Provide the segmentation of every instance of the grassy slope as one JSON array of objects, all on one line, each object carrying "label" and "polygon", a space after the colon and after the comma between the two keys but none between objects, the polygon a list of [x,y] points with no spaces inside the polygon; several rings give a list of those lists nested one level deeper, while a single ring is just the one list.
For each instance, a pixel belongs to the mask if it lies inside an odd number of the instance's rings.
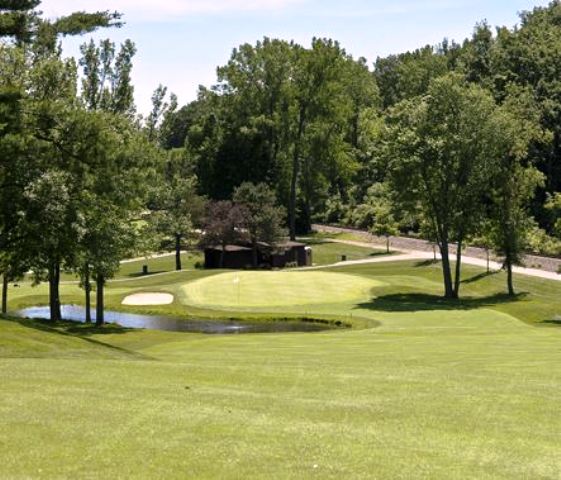
[{"label": "grassy slope", "polygon": [[[89,357],[77,358],[74,352],[45,354],[45,358],[3,359],[0,363],[2,383],[0,413],[4,427],[0,432],[2,477],[177,478],[371,478],[374,472],[377,478],[557,478],[559,474],[559,429],[558,400],[561,388],[561,373],[551,366],[561,361],[558,331],[533,329],[501,315],[481,313],[477,322],[455,313],[437,326],[430,322],[394,322],[377,330],[311,335],[270,335],[239,337],[209,337],[151,332],[93,336],[96,340],[125,349],[134,349],[135,357],[107,360],[86,347]],[[4,332],[6,322],[0,322],[0,331]]]},{"label": "grassy slope", "polygon": [[[405,263],[337,268],[333,270],[385,281],[370,303],[313,306],[313,314],[346,316],[382,322],[379,329],[324,333],[220,337],[154,332],[129,332],[116,329],[103,334],[77,327],[51,328],[43,324],[0,321],[0,423],[0,477],[181,478],[413,478],[560,478],[558,434],[561,428],[557,405],[561,395],[560,348],[561,332],[556,328],[537,328],[524,324],[552,320],[561,310],[558,294],[559,283],[517,276],[517,285],[528,294],[513,303],[498,295],[504,288],[504,275],[482,276],[477,268],[465,268],[464,301],[455,305],[440,301],[440,274],[438,266]],[[135,289],[172,289],[207,272],[186,272],[114,284],[109,290],[110,302]],[[282,314],[302,314],[302,307],[282,308]],[[65,286],[65,297],[74,288]]]}]

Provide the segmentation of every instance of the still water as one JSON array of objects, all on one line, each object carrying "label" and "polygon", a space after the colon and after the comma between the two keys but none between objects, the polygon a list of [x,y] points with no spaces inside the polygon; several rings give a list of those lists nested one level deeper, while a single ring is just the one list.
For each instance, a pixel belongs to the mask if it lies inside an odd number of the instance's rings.
[{"label": "still water", "polygon": [[[252,322],[195,320],[174,319],[170,317],[105,311],[105,323],[116,324],[126,328],[199,333],[210,334],[274,333],[283,332],[316,332],[329,330],[334,328],[326,324],[300,321]],[[48,305],[23,309],[15,313],[19,318],[50,319],[50,313]],[[65,305],[61,309],[64,320],[85,323],[85,307],[70,305]],[[95,308],[92,312],[93,321],[95,322]]]}]

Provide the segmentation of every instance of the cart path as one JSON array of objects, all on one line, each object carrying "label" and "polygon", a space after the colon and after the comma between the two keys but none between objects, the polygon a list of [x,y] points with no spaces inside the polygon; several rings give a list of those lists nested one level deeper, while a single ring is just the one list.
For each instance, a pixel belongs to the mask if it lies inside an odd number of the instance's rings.
[{"label": "cart path", "polygon": [[[377,237],[366,231],[347,228],[319,225],[312,225],[315,231],[326,233],[327,235],[348,234],[355,236],[357,241],[364,242],[369,246],[377,246],[385,249],[386,245],[386,238]],[[434,244],[425,240],[407,237],[391,237],[391,244],[394,250],[406,252],[413,251],[427,252],[433,255],[433,250]],[[547,271],[556,274],[561,267],[561,258],[547,257],[530,254],[526,254],[524,258],[526,266],[531,270]],[[462,252],[466,257],[480,259],[486,262],[487,256],[487,251],[483,248],[476,247],[468,245]],[[450,244],[450,253],[451,255],[456,253],[456,244]],[[491,259],[498,263],[502,262],[502,259],[491,255]]]},{"label": "cart path", "polygon": [[[434,260],[434,253],[425,251],[400,249],[399,251],[404,253],[398,255],[394,255],[343,262],[339,262],[327,267],[340,267],[352,265],[357,265],[381,263],[385,263],[397,261],[426,260]],[[517,267],[513,267],[513,273],[552,280],[561,281],[561,275],[554,272],[533,268]],[[334,239],[327,239],[327,241],[361,247],[377,249],[377,245],[370,243],[344,240]],[[466,256],[462,256],[462,263],[487,268],[487,261],[483,259]],[[490,270],[498,270],[502,269],[502,264],[495,261],[489,261]],[[441,260],[441,256],[438,252],[435,259]],[[321,267],[311,267],[314,268],[326,268],[326,265]]]}]

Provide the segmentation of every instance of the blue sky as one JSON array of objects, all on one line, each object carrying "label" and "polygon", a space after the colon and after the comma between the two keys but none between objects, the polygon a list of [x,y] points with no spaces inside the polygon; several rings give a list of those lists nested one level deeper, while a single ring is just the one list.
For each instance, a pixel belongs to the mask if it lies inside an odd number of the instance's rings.
[{"label": "blue sky", "polygon": [[[371,64],[377,57],[400,52],[427,44],[437,44],[445,37],[460,41],[470,35],[476,22],[486,19],[493,25],[515,25],[518,20],[518,12],[549,3],[549,0],[390,0],[247,0],[44,0],[41,7],[48,16],[56,16],[79,10],[117,10],[125,14],[126,26],[119,30],[105,31],[93,37],[100,38],[110,37],[118,43],[129,37],[136,43],[139,51],[135,60],[134,77],[138,110],[144,113],[149,109],[151,92],[161,83],[177,94],[181,104],[195,99],[198,85],[211,85],[215,80],[216,67],[225,63],[234,47],[245,42],[253,43],[265,36],[294,40],[306,46],[314,36],[336,38],[354,57],[365,56]],[[65,53],[76,56],[79,44],[90,37],[64,41]]]}]

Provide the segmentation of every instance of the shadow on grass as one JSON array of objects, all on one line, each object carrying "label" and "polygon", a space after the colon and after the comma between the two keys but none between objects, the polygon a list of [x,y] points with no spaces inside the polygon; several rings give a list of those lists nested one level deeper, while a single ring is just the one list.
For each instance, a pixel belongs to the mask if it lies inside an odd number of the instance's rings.
[{"label": "shadow on grass", "polygon": [[462,280],[463,285],[464,284],[469,284],[478,282],[480,280],[490,277],[494,276],[500,273],[500,271],[492,271],[490,272],[483,272],[467,279]]},{"label": "shadow on grass", "polygon": [[430,259],[421,261],[415,263],[414,267],[419,268],[427,267],[436,265],[440,263],[440,261],[439,260]]},{"label": "shadow on grass", "polygon": [[446,299],[440,296],[417,293],[405,293],[403,294],[392,294],[378,297],[370,302],[357,305],[357,308],[368,309],[379,311],[394,312],[409,312],[439,310],[469,310],[517,302],[528,296],[525,293],[512,297],[505,294],[500,294],[484,297],[469,297],[456,300]]},{"label": "shadow on grass", "polygon": [[2,318],[5,320],[11,321],[24,327],[33,329],[48,333],[56,334],[67,337],[77,338],[91,344],[125,354],[139,359],[150,360],[154,360],[153,358],[142,354],[109,344],[90,338],[92,335],[115,334],[123,334],[135,331],[136,330],[126,328],[116,325],[106,325],[102,327],[96,327],[95,325],[81,324],[78,325],[74,322],[65,321],[57,322],[51,322],[50,320],[36,319],[8,318]]},{"label": "shadow on grass", "polygon": [[152,271],[146,274],[142,272],[135,272],[127,274],[126,277],[131,278],[139,278],[148,277],[159,274],[171,272],[172,271],[164,270],[161,270],[157,271]]},{"label": "shadow on grass", "polygon": [[561,319],[557,318],[558,319],[547,320],[541,321],[540,324],[551,325],[557,326],[561,326]]}]

